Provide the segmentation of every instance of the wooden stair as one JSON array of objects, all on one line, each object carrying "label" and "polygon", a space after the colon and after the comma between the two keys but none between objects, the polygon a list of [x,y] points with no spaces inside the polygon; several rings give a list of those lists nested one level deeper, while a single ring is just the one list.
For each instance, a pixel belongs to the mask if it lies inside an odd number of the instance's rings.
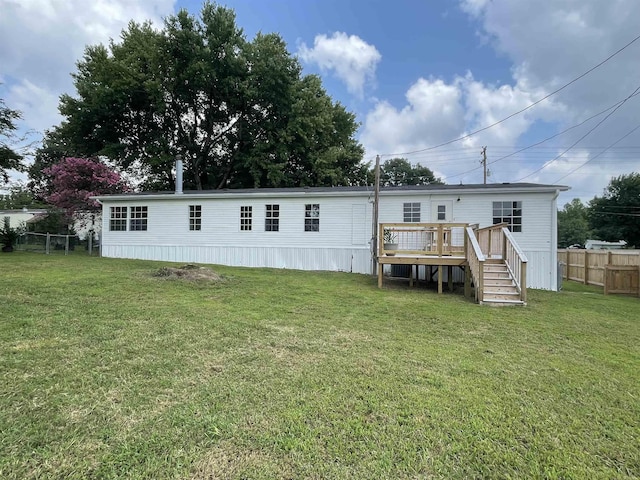
[{"label": "wooden stair", "polygon": [[504,261],[500,259],[487,259],[484,264],[484,288],[483,297],[481,303],[494,306],[517,306],[527,305],[520,299],[520,293]]}]

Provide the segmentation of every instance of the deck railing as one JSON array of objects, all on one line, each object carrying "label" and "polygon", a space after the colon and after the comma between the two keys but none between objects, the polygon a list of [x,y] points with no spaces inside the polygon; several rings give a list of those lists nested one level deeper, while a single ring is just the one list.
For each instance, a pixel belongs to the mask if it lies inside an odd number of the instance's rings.
[{"label": "deck railing", "polygon": [[481,250],[487,258],[504,258],[504,250],[505,244],[502,229],[507,226],[506,222],[475,230]]},{"label": "deck railing", "polygon": [[464,255],[464,230],[468,224],[458,223],[380,223],[379,228],[379,255],[407,255],[460,256]]},{"label": "deck railing", "polygon": [[502,232],[504,239],[504,253],[503,257],[507,267],[510,271],[520,295],[520,299],[522,302],[526,302],[527,291],[526,286],[526,269],[528,260],[517,244],[514,240],[512,235],[508,228],[503,227]]},{"label": "deck railing", "polygon": [[474,231],[470,226],[465,229],[465,254],[470,268],[469,268],[475,288],[475,295],[476,301],[482,301],[484,289],[484,269],[485,257],[482,251]]},{"label": "deck railing", "polygon": [[[521,301],[526,302],[526,276],[527,258],[517,244],[508,228],[503,223],[481,229],[462,223],[380,223],[379,228],[379,240],[378,251],[380,257],[386,256],[384,263],[392,263],[392,257],[396,255],[439,257],[449,256],[466,258],[469,268],[469,273],[475,289],[476,300],[482,302],[484,293],[484,267],[487,260],[493,258],[499,258],[503,260],[513,279]],[[466,277],[464,285],[470,285]]]}]

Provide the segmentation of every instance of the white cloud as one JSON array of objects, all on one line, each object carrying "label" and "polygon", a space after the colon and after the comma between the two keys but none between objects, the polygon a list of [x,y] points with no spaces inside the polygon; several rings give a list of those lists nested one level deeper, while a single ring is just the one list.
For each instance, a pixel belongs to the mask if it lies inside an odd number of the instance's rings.
[{"label": "white cloud", "polygon": [[[422,163],[450,183],[478,183],[482,181],[482,171],[479,165],[481,146],[488,145],[513,146],[537,119],[549,117],[563,109],[549,101],[537,111],[537,115],[524,114],[473,136],[440,149],[420,151],[462,136],[496,122],[516,111],[523,109],[539,96],[544,96],[544,92],[526,90],[519,85],[488,85],[476,80],[469,72],[465,77],[457,77],[449,84],[440,79],[420,79],[409,88],[406,95],[407,104],[399,110],[386,101],[379,101],[366,117],[360,138],[365,147],[368,157],[378,154],[400,154],[416,163]],[[518,175],[524,175],[519,162],[512,162],[494,170],[493,180],[498,181],[507,181]],[[492,152],[494,160],[497,152]]]},{"label": "white cloud", "polygon": [[[540,9],[538,0],[503,2],[487,0],[461,0],[461,6],[479,25],[478,37],[512,62],[512,81],[504,84],[490,84],[462,72],[451,81],[418,79],[408,90],[406,104],[397,106],[380,99],[365,118],[360,139],[365,146],[368,158],[377,153],[405,152],[419,150],[460,137],[504,118],[552,92],[595,65],[637,36],[637,20],[640,16],[640,3],[635,0],[614,0],[610,2],[577,2],[573,0],[559,0]],[[409,159],[430,167],[450,183],[481,181],[480,146],[488,145],[489,163],[517,150],[516,146],[531,144],[586,119],[623,99],[637,87],[640,76],[640,65],[637,61],[640,45],[639,41],[598,69],[555,95],[523,113],[467,139],[439,149],[408,155]],[[640,170],[640,159],[624,155],[616,149],[594,158],[600,152],[638,124],[637,111],[640,96],[631,100],[565,155],[536,172],[546,162],[550,161],[591,129],[604,115],[545,144],[543,148],[528,150],[490,165],[493,182],[515,181],[527,176],[525,180],[551,184],[589,160],[587,164],[561,180],[573,188],[559,200],[563,202],[575,196],[588,199],[600,193],[613,176]],[[619,145],[640,145],[640,130]],[[546,134],[538,135],[540,124]]]},{"label": "white cloud", "polygon": [[313,49],[308,47],[304,42],[299,47],[298,54],[304,62],[317,64],[323,71],[334,71],[335,75],[345,83],[349,92],[362,98],[364,93],[364,88],[366,84],[374,82],[376,68],[382,57],[376,48],[355,35],[348,35],[342,32],[336,32],[329,36],[323,34],[315,36]]},{"label": "white cloud", "polygon": [[[523,0],[508,3],[485,0],[461,0],[462,9],[481,24],[483,37],[488,37],[494,48],[512,60],[514,80],[519,84],[535,89],[551,92],[580,75],[632,40],[638,34],[637,19],[640,15],[640,3],[636,0],[613,0],[609,2],[577,2],[573,0],[558,0],[540,9],[537,0]],[[578,195],[586,199],[599,194],[613,176],[640,170],[640,159],[636,161],[621,157],[620,151],[614,151],[593,159],[599,150],[584,148],[609,146],[637,124],[637,98],[630,101],[583,141],[570,151],[571,163],[563,159],[556,160],[547,167],[529,177],[527,181],[553,182],[589,158],[589,164],[562,180],[574,189],[564,196]],[[640,40],[591,73],[553,97],[554,105],[562,107],[555,117],[560,129],[590,116],[626,97],[637,87],[640,76],[640,65],[637,61],[640,45]],[[557,140],[560,145],[570,145],[593,126],[594,122],[573,134]],[[640,131],[619,145],[640,145]],[[542,160],[531,163],[524,171],[530,173],[541,166]],[[551,158],[563,150],[559,149]]]},{"label": "white cloud", "polygon": [[[538,99],[545,96],[546,92],[541,89],[532,89],[525,87],[519,79],[514,85],[488,85],[476,80],[470,73],[463,78],[457,80],[464,90],[465,94],[466,117],[469,130],[474,131],[501,121],[515,112],[525,109]],[[548,100],[533,110],[528,110],[481,133],[474,140],[481,139],[483,143],[492,143],[496,145],[514,145],[517,141],[531,126],[537,119],[552,120],[556,119],[564,110],[563,106],[554,104],[553,100]]]},{"label": "white cloud", "polygon": [[117,38],[130,20],[139,21],[151,20],[158,25],[161,21],[161,17],[172,12],[175,0],[68,0],[62,1],[40,0],[0,0],[0,59],[4,84],[0,88],[11,107],[23,110],[24,125],[28,128],[43,131],[59,121],[55,108],[51,111],[52,99],[57,99],[61,93],[73,93],[71,73],[75,71],[75,64],[81,57],[86,45],[108,42],[110,38]]},{"label": "white cloud", "polygon": [[401,109],[397,109],[386,101],[379,101],[366,117],[360,139],[365,146],[368,154],[399,152],[417,150],[447,139],[451,134],[456,135],[464,130],[464,110],[461,103],[462,92],[459,85],[446,83],[438,79],[428,80],[421,78],[409,88],[406,94],[407,104]]}]

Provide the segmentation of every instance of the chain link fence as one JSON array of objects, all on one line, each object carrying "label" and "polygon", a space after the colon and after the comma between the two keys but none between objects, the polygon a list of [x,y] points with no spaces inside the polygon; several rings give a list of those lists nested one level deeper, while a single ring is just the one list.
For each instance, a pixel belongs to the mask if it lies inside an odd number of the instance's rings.
[{"label": "chain link fence", "polygon": [[77,235],[44,234],[40,233],[27,232],[20,235],[15,245],[15,250],[47,254],[62,254],[66,255],[73,254],[81,254],[99,256],[99,242],[94,239],[90,235],[81,240]]}]

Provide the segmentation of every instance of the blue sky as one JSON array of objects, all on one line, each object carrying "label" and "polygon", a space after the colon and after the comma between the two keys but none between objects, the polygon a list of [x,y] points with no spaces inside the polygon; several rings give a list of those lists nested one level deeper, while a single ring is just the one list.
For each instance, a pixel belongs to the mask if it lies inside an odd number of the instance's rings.
[{"label": "blue sky", "polygon": [[[567,83],[639,36],[640,1],[634,0],[434,0],[429,1],[331,0],[230,0],[224,4],[236,11],[238,24],[251,40],[257,31],[280,33],[307,73],[319,74],[329,94],[356,114],[361,126],[357,136],[366,148],[365,162],[380,154],[415,152],[404,156],[429,167],[449,183],[481,183],[480,148],[487,145],[491,182],[523,181],[567,184],[573,189],[560,197],[560,204],[577,196],[586,200],[600,194],[611,177],[640,170],[640,128],[619,140],[640,124],[640,95],[631,97],[598,126],[610,110],[556,138],[518,153],[514,153],[579,123],[627,98],[640,84],[639,40],[579,81],[531,109],[481,133],[437,149],[428,148],[462,136],[509,116]],[[31,138],[37,140],[43,131],[61,121],[56,111],[58,95],[74,92],[70,75],[85,46],[114,39],[129,20],[150,19],[159,25],[163,17],[183,8],[197,15],[202,2],[187,0],[65,0],[0,0],[0,95],[10,107],[24,111],[21,129],[35,131]]]}]

